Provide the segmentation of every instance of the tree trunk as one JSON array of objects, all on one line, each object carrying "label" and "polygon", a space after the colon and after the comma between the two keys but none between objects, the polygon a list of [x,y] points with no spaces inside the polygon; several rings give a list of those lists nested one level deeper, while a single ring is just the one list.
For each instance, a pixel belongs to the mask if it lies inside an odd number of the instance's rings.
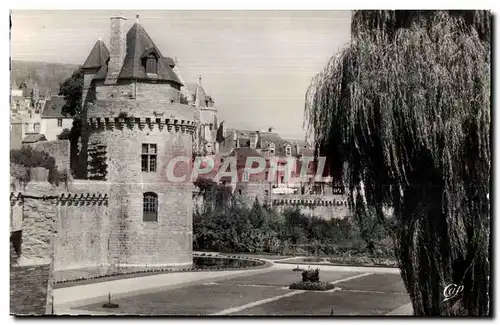
[{"label": "tree trunk", "polygon": [[[449,220],[442,212],[442,191],[439,187],[434,189],[415,187],[406,190],[404,202],[404,211],[400,211],[402,217],[396,240],[396,254],[398,258],[402,277],[412,302],[415,316],[489,316],[489,285],[487,275],[491,273],[488,261],[488,240],[475,241],[474,236],[474,230],[477,236],[488,238],[489,228],[481,224],[473,223],[467,225],[466,216],[458,216],[453,220]],[[445,289],[449,284],[463,285],[463,291],[453,298],[446,300]],[[450,231],[458,236],[449,236]]]}]

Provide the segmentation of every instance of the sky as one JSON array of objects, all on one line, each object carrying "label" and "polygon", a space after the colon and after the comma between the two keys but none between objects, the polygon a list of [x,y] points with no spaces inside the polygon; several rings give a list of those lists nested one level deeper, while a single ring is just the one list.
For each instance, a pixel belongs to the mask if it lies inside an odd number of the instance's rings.
[{"label": "sky", "polygon": [[312,79],[350,39],[350,11],[133,11],[21,11],[12,11],[11,58],[22,60],[82,64],[99,36],[109,46],[110,16],[121,15],[127,18],[126,31],[135,23],[137,13],[141,23],[158,47],[163,56],[176,57],[184,82],[196,82],[201,74],[203,87],[214,99],[219,110],[219,120],[225,120],[228,128],[237,128],[266,130],[271,127],[283,137],[301,139],[305,133],[303,126],[305,93]]}]

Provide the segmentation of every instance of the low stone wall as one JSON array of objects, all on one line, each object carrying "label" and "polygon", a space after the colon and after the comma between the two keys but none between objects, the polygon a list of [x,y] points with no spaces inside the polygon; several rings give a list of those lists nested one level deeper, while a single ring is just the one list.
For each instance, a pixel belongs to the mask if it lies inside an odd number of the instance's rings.
[{"label": "low stone wall", "polygon": [[[48,183],[46,172],[36,172],[29,175],[33,178],[24,186],[14,186],[10,196],[11,206],[11,270],[10,274],[11,284],[11,314],[51,314],[53,274],[55,268],[61,270],[79,267],[98,266],[106,262],[108,241],[106,236],[107,208],[109,184],[93,181],[84,181],[57,187]],[[13,239],[18,247],[14,249]]]},{"label": "low stone wall", "polygon": [[94,267],[88,267],[71,269],[59,270],[54,270],[54,283],[63,283],[81,280],[86,280],[99,278],[120,275],[157,272],[172,272],[192,269],[192,263],[188,265],[171,265],[167,267],[143,266],[145,267],[121,267],[108,264],[99,265]]},{"label": "low stone wall", "polygon": [[50,269],[51,265],[49,264],[19,266],[12,266],[10,269],[10,310],[11,314],[20,315],[40,315],[49,314],[52,312],[46,310],[48,304],[51,309],[52,301],[52,297],[48,294],[49,288]]},{"label": "low stone wall", "polygon": [[60,275],[64,270],[68,270],[68,275],[65,279],[72,279],[71,269],[97,268],[108,263],[108,236],[109,220],[108,195],[110,184],[102,181],[77,180],[69,183],[64,193],[59,194],[56,205],[52,208],[57,211],[58,224],[56,242],[54,249],[54,270],[58,275],[56,281],[63,279]]}]

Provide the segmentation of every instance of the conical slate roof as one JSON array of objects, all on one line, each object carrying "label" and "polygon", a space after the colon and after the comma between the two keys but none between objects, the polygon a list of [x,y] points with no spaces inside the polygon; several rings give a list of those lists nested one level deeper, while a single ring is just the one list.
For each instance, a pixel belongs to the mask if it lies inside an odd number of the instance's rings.
[{"label": "conical slate roof", "polygon": [[175,65],[174,60],[163,56],[141,24],[135,23],[128,32],[126,36],[127,51],[119,78],[120,79],[149,79],[142,64],[142,60],[149,54],[153,53],[158,57],[157,70],[157,78],[154,80],[172,81],[182,86],[182,83],[172,69]]},{"label": "conical slate roof", "polygon": [[85,68],[99,68],[106,64],[106,62],[109,58],[110,57],[109,52],[105,44],[102,40],[98,40],[95,44],[89,55],[86,60],[82,67]]}]

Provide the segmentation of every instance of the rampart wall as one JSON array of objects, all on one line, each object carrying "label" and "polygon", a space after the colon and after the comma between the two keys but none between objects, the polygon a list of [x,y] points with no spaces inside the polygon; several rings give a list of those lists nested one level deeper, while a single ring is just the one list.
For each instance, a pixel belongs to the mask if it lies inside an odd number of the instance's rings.
[{"label": "rampart wall", "polygon": [[328,220],[334,218],[345,218],[351,215],[346,196],[342,195],[329,195],[325,196],[317,195],[308,195],[286,194],[284,195],[271,195],[270,200],[271,204],[279,211],[281,212],[288,208],[299,208],[302,213],[309,216],[321,217]]}]

